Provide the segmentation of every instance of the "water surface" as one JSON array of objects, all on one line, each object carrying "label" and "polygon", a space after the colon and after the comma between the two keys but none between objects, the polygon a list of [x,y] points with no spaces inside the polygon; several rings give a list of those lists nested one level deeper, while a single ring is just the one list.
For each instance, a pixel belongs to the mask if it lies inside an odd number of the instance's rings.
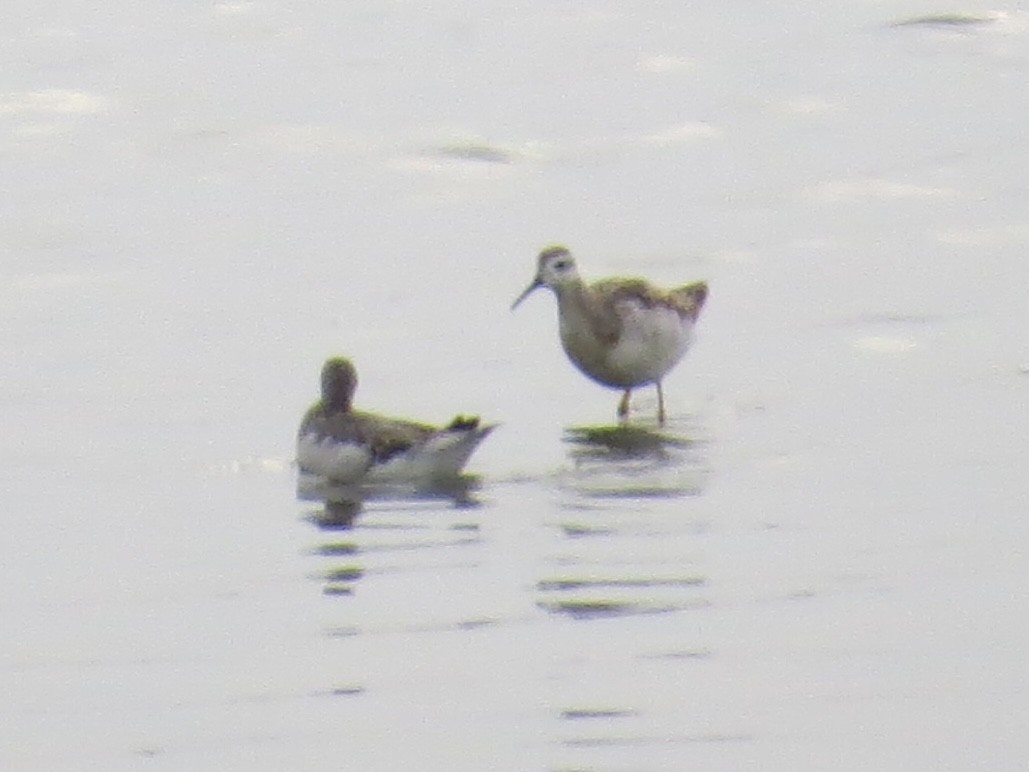
[{"label": "water surface", "polygon": [[[1027,754],[1025,624],[1027,375],[1026,14],[1014,5],[895,3],[614,7],[578,4],[297,7],[275,2],[162,4],[102,13],[63,3],[0,10],[0,153],[6,194],[0,207],[0,403],[6,420],[0,452],[7,529],[0,552],[1,766],[6,769],[530,769],[573,770],[1020,769]],[[325,356],[340,352],[357,362],[362,407],[444,423],[460,411],[503,423],[470,465],[481,481],[468,498],[377,499],[327,525],[321,503],[296,499],[291,442]],[[553,301],[542,292],[509,314],[542,245],[568,243],[587,275],[640,274],[671,285],[705,277],[713,287],[695,348],[664,385],[672,424],[652,443],[653,393],[636,395],[638,435],[610,439],[617,396],[583,379],[559,351]]]}]

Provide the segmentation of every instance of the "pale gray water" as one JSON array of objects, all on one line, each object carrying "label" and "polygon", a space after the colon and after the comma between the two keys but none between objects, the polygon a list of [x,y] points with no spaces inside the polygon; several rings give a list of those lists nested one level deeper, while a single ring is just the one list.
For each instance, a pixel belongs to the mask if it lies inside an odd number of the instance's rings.
[{"label": "pale gray water", "polygon": [[[0,769],[1021,770],[1029,751],[1027,508],[1029,208],[1029,16],[1015,4],[934,2],[749,4],[436,4],[165,3],[97,11],[66,3],[7,3],[0,12],[0,303],[0,454],[6,517],[0,557]],[[559,352],[552,299],[540,292],[511,315],[507,307],[531,276],[536,250],[554,240],[569,244],[587,275],[641,274],[669,284],[707,277],[713,289],[696,348],[665,385],[675,431],[696,441],[663,459],[599,459],[562,440],[566,429],[612,421],[617,397],[580,377]],[[438,422],[468,411],[503,423],[471,463],[484,482],[471,508],[440,501],[370,503],[352,530],[320,531],[307,519],[316,505],[296,501],[290,460],[296,421],[316,392],[319,363],[332,352],[355,358],[362,406]]]}]

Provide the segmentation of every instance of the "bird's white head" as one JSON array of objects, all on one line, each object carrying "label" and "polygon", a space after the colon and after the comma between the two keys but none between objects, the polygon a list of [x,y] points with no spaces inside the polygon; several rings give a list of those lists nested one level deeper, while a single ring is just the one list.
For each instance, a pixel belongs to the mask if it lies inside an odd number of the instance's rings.
[{"label": "bird's white head", "polygon": [[563,246],[551,246],[542,250],[538,257],[537,271],[533,280],[512,305],[512,310],[537,288],[548,287],[558,292],[564,287],[577,283],[580,279],[574,259],[568,249]]}]

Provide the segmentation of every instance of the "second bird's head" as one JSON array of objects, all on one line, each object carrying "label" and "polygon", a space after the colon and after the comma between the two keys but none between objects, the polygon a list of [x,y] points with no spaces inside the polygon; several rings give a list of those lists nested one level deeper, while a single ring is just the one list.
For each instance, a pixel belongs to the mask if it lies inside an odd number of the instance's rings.
[{"label": "second bird's head", "polygon": [[511,307],[513,311],[525,298],[535,290],[544,286],[556,290],[571,283],[577,282],[579,278],[574,259],[568,249],[564,246],[555,245],[546,248],[539,253],[536,275],[529,285],[514,302]]}]

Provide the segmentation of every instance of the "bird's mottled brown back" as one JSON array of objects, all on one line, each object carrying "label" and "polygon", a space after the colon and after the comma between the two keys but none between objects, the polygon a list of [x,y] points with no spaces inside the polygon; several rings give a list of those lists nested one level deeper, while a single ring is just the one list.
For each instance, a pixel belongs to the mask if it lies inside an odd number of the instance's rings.
[{"label": "bird's mottled brown back", "polygon": [[299,435],[313,434],[319,438],[366,447],[370,452],[375,461],[384,461],[397,453],[405,451],[418,443],[423,442],[438,429],[432,426],[416,422],[389,418],[354,410],[333,410],[320,401],[308,411],[302,423]]},{"label": "bird's mottled brown back", "polygon": [[671,290],[668,294],[680,315],[694,321],[698,318],[708,296],[708,287],[705,282],[700,281]]},{"label": "bird's mottled brown back", "polygon": [[675,309],[680,316],[695,322],[707,298],[708,288],[705,282],[697,282],[670,290],[663,290],[642,279],[610,279],[596,282],[591,287],[604,298],[604,303],[613,309],[619,303],[626,300],[635,301],[645,308],[664,306]]}]

